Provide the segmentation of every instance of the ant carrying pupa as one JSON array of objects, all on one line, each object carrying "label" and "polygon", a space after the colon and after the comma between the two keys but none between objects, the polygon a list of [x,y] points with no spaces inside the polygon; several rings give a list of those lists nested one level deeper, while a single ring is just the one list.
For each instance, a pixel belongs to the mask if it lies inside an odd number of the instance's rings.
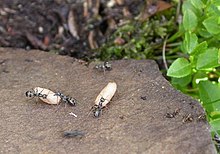
[{"label": "ant carrying pupa", "polygon": [[36,91],[33,89],[29,91],[26,91],[25,95],[27,96],[25,97],[31,97],[32,98],[37,97],[41,98],[40,97],[44,99],[48,98],[47,97],[47,95],[46,94],[42,94],[42,91],[40,92],[39,93],[37,88]]},{"label": "ant carrying pupa", "polygon": [[93,111],[95,117],[99,117],[100,116],[102,112],[102,108],[103,108],[107,105],[114,95],[116,91],[117,87],[117,84],[114,82],[109,82],[105,88],[104,86],[104,89],[100,92],[95,101],[95,105],[92,107],[92,111]]},{"label": "ant carrying pupa", "polygon": [[55,96],[53,95],[56,94],[52,91],[48,89],[37,87],[36,88],[32,89],[34,90],[28,91],[25,93],[26,97],[33,97],[31,98],[37,97],[44,102],[48,104],[59,104],[60,100],[60,98],[58,98]]},{"label": "ant carrying pupa", "polygon": [[110,63],[106,61],[107,62],[102,63],[104,64],[99,64],[94,67],[96,69],[100,71],[105,71],[103,72],[108,71],[112,70],[112,68],[111,63]]},{"label": "ant carrying pupa", "polygon": [[[101,115],[102,111],[103,108],[107,105],[114,95],[116,91],[117,87],[117,84],[114,82],[109,82],[99,94],[96,99],[95,101],[95,105],[92,108],[93,113],[95,117],[99,117]],[[73,130],[75,131],[65,131],[63,135],[63,136],[68,138],[73,137],[78,137],[80,138],[84,136],[85,134],[84,132],[77,130]],[[80,123],[76,126],[79,126],[83,123]],[[88,116],[90,113],[89,111],[89,113]]]},{"label": "ant carrying pupa", "polygon": [[57,92],[53,95],[55,96],[59,96],[59,97],[63,102],[72,106],[75,106],[77,102],[76,99],[68,96],[66,96],[63,94],[59,92]]}]

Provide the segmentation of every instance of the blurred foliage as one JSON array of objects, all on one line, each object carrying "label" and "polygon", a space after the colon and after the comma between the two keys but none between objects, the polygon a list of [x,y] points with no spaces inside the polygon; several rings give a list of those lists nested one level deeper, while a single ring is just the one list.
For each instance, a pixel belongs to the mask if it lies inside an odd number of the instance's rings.
[{"label": "blurred foliage", "polygon": [[[171,77],[171,82],[173,86],[185,93],[199,99],[205,110],[207,115],[207,118],[211,125],[212,130],[212,134],[219,136],[218,132],[220,132],[220,88],[219,79],[220,73],[219,69],[220,63],[220,46],[219,42],[220,38],[220,1],[214,0],[189,0],[184,2],[182,7],[183,19],[182,23],[179,28],[179,32],[178,32],[183,39],[180,52],[184,55],[176,59],[171,65],[168,70],[167,75]],[[217,145],[217,149],[220,150],[220,145]]]},{"label": "blurred foliage", "polygon": [[175,7],[170,9],[162,12],[150,17],[147,21],[131,20],[123,26],[117,28],[117,30],[110,36],[109,40],[105,41],[108,43],[102,45],[96,52],[98,58],[102,60],[119,59],[145,59],[152,58],[159,54],[160,56],[162,51],[163,41],[168,34],[170,35],[176,32],[178,27],[175,23],[175,15],[176,11]]}]

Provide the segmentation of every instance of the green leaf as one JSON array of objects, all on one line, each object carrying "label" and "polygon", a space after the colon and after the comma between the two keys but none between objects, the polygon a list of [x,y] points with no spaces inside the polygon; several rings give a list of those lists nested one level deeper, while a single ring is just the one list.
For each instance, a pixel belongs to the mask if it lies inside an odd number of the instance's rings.
[{"label": "green leaf", "polygon": [[208,42],[204,41],[203,42],[197,45],[191,53],[190,57],[190,61],[192,65],[192,67],[196,67],[197,62],[198,58],[198,55],[204,53],[207,49],[208,44],[206,43]]},{"label": "green leaf", "polygon": [[192,52],[190,53],[193,55],[197,55],[205,52],[207,48],[208,45],[206,41],[204,41],[202,42],[196,46]]},{"label": "green leaf", "polygon": [[210,49],[206,50],[206,52],[199,55],[197,62],[196,67],[198,70],[203,70],[213,68],[219,66],[220,66],[220,64],[218,62],[218,52],[219,52],[217,48],[208,48]]},{"label": "green leaf", "polygon": [[174,78],[174,76],[171,80],[172,85],[174,85],[176,87],[182,87],[186,86],[190,83],[192,78],[191,73],[190,75],[180,78]]},{"label": "green leaf", "polygon": [[191,0],[190,1],[188,0],[189,1],[184,1],[182,7],[182,14],[186,14],[184,13],[190,10],[198,17],[201,15],[202,11],[202,9],[198,9],[198,7],[196,7],[192,4]]},{"label": "green leaf", "polygon": [[217,6],[220,6],[220,1],[218,0],[212,0],[212,3]]},{"label": "green leaf", "polygon": [[211,17],[210,17],[204,20],[203,23],[203,24],[209,33],[214,34],[216,34],[220,33],[220,24],[218,22],[219,17],[217,16],[213,16]]},{"label": "green leaf", "polygon": [[220,48],[218,51],[218,64],[220,64]]},{"label": "green leaf", "polygon": [[208,17],[215,16],[219,16],[220,14],[220,10],[218,8],[219,5],[217,3],[215,4],[216,3],[212,1],[211,3],[210,1],[208,5],[206,5],[205,12],[206,16],[207,15],[206,19]]},{"label": "green leaf", "polygon": [[195,47],[197,46],[198,42],[198,36],[197,38],[196,34],[193,33],[193,34],[189,32],[188,31],[185,35],[185,37],[183,43],[184,50],[188,53],[191,54]]},{"label": "green leaf", "polygon": [[209,81],[201,81],[199,84],[199,91],[200,99],[203,103],[203,107],[205,108],[208,113],[209,114],[210,114],[215,111],[220,111],[220,88],[219,84],[215,84]]},{"label": "green leaf", "polygon": [[210,112],[209,116],[213,119],[218,119],[216,118],[220,119],[220,111],[214,111]]},{"label": "green leaf", "polygon": [[191,0],[192,5],[196,8],[199,9],[203,8],[204,6],[203,2],[200,0]]},{"label": "green leaf", "polygon": [[197,28],[199,29],[197,30],[200,36],[205,38],[209,38],[213,36],[208,32],[204,26],[202,26]]},{"label": "green leaf", "polygon": [[168,70],[167,75],[171,77],[180,78],[184,77],[190,74],[191,74],[191,66],[188,60],[184,58],[179,58],[177,59],[173,62]]},{"label": "green leaf", "polygon": [[196,27],[198,23],[197,18],[197,17],[193,11],[189,10],[188,10],[184,12],[183,19],[183,25],[185,30],[187,31],[188,30],[193,31]]},{"label": "green leaf", "polygon": [[192,78],[191,73],[190,75],[180,78],[174,78],[174,76],[171,80],[172,84],[178,85],[177,84],[181,86],[185,86],[189,84],[190,83]]},{"label": "green leaf", "polygon": [[200,81],[199,86],[199,93],[201,101],[205,104],[213,104],[219,100],[220,102],[220,86],[217,84],[213,84],[212,82],[208,81]]},{"label": "green leaf", "polygon": [[217,130],[219,133],[220,127],[220,119],[214,119],[216,120],[212,120],[211,119],[210,124],[212,127],[211,126],[212,131],[216,132]]},{"label": "green leaf", "polygon": [[192,88],[198,88],[198,84],[197,80],[200,79],[208,78],[207,77],[207,75],[205,71],[198,71],[193,75],[192,82]]}]

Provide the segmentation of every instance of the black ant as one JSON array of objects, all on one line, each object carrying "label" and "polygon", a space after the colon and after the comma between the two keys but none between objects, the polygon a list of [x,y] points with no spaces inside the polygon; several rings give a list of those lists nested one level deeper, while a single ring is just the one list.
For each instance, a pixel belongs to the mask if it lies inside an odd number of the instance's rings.
[{"label": "black ant", "polygon": [[43,90],[39,93],[37,87],[36,90],[32,89],[31,91],[28,91],[25,93],[26,97],[30,97],[34,98],[35,97],[42,97],[44,99],[48,98],[47,97],[47,95],[45,94],[41,94],[41,93]]},{"label": "black ant", "polygon": [[179,114],[180,110],[178,107],[177,109],[175,109],[173,113],[171,113],[167,112],[165,115],[166,118],[174,118]]},{"label": "black ant", "polygon": [[77,130],[73,130],[75,131],[65,131],[63,135],[65,137],[69,137],[67,138],[74,137],[79,137],[80,138],[84,136],[86,134],[84,132]]},{"label": "black ant", "polygon": [[104,103],[106,99],[102,97],[101,97],[99,102],[97,106],[97,104],[92,107],[93,112],[95,117],[99,117],[100,116],[102,112],[102,108],[105,106],[102,105],[103,101]]},{"label": "black ant", "polygon": [[220,138],[217,132],[216,132],[213,137],[213,141],[215,141],[215,145],[218,151],[220,151]]},{"label": "black ant", "polygon": [[96,64],[95,69],[105,71],[103,72],[108,71],[112,70],[112,67],[110,63],[106,61],[107,62],[105,62],[102,64],[97,65]]},{"label": "black ant", "polygon": [[75,101],[77,100],[71,97],[66,96],[63,94],[59,92],[58,92],[53,95],[55,96],[59,96],[64,103],[67,103],[71,105],[71,106],[75,106],[77,101]]}]

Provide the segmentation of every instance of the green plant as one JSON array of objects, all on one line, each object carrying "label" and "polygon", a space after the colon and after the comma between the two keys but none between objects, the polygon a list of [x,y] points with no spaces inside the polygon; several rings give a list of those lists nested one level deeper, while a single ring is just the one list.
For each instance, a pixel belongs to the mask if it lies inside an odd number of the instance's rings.
[{"label": "green plant", "polygon": [[[174,24],[175,8],[171,9],[163,12],[151,17],[149,20],[145,21],[133,20],[129,20],[124,26],[118,27],[116,31],[112,34],[108,41],[100,47],[96,53],[98,58],[102,60],[117,59],[146,59],[154,57],[156,55],[161,54],[162,47],[163,43],[163,39],[169,34],[175,33],[178,29]],[[115,44],[115,40],[119,38],[124,42],[120,44],[116,43]]]},{"label": "green plant", "polygon": [[219,70],[220,62],[220,20],[220,0],[189,0],[185,1],[182,7],[183,18],[183,22],[180,26],[179,34],[183,34],[183,41],[181,46],[181,50],[184,56],[175,60],[171,65],[168,70],[167,75],[171,77],[171,82],[175,87],[179,89],[185,93],[189,94],[199,99],[206,111],[208,119],[210,123],[216,130],[220,131],[220,89],[219,78],[220,74]]}]

